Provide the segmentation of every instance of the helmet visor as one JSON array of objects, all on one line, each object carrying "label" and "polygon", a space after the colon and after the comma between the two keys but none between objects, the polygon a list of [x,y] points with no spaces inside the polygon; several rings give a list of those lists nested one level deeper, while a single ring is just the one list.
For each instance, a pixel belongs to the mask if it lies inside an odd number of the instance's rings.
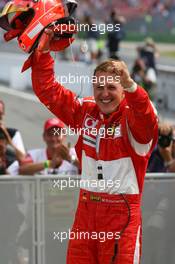
[{"label": "helmet visor", "polygon": [[28,7],[25,6],[25,7],[20,4],[15,4],[11,1],[7,3],[2,10],[2,12],[0,14],[0,27],[3,28],[3,29],[8,31],[11,27],[10,25],[12,18],[15,14],[19,12],[23,12],[28,11]]},{"label": "helmet visor", "polygon": [[24,6],[21,4],[15,4],[11,1],[7,3],[2,10],[1,14],[0,12],[0,17],[4,16],[10,13],[19,12],[23,12],[28,10],[28,7]]}]

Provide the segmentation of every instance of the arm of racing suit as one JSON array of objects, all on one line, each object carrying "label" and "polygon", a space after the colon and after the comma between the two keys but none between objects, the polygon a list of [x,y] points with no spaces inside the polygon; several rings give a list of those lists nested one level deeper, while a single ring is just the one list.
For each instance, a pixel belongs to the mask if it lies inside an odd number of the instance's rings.
[{"label": "arm of racing suit", "polygon": [[[75,94],[69,90],[68,90],[55,80],[54,69],[54,61],[49,53],[41,54],[39,60],[34,52],[32,59],[32,79],[33,89],[35,93],[43,104],[53,113],[61,119],[64,123],[72,128],[78,128],[80,123],[81,115],[81,105],[77,99]],[[37,59],[37,64],[36,62]]]},{"label": "arm of racing suit", "polygon": [[157,133],[157,117],[155,111],[151,102],[149,99],[148,95],[143,88],[140,87],[135,84],[135,91],[125,91],[125,96],[127,103],[129,107],[127,110],[127,121],[129,129],[132,135],[137,142],[141,144],[146,144],[150,143],[153,138],[155,138],[155,134]]}]

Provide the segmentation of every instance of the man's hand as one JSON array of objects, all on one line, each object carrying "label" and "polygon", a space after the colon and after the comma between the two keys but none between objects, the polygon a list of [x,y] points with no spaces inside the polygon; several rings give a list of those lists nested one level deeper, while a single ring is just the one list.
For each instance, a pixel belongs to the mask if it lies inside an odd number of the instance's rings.
[{"label": "man's hand", "polygon": [[3,123],[0,123],[0,127],[3,131],[6,137],[7,141],[8,144],[14,149],[16,156],[17,160],[20,162],[25,158],[25,154],[18,149],[13,142],[11,137],[7,129]]},{"label": "man's hand", "polygon": [[51,162],[50,167],[54,169],[60,167],[63,161],[62,157],[60,155],[58,150],[56,149],[54,154],[53,155]]},{"label": "man's hand", "polygon": [[[159,151],[161,155],[165,162],[169,162],[173,160],[172,154],[172,150],[173,142],[171,142],[171,144],[167,147],[163,148],[159,145],[158,144]],[[172,129],[171,125],[167,123],[160,123],[159,126],[159,134],[162,135],[167,136],[171,133]]]},{"label": "man's hand", "polygon": [[57,168],[62,164],[63,160],[65,160],[69,162],[71,162],[71,157],[69,153],[69,148],[62,144],[61,144],[58,149],[56,149],[52,159],[51,161],[51,165],[49,165],[53,168]]},{"label": "man's hand", "polygon": [[38,52],[43,53],[49,52],[50,50],[55,51],[61,51],[68,47],[74,40],[74,38],[65,38],[57,40],[58,39],[54,39],[54,29],[45,28],[44,32],[39,40],[39,44],[37,50]]},{"label": "man's hand", "polygon": [[9,134],[7,129],[3,123],[1,121],[0,126],[0,127],[4,133],[7,139],[9,146],[10,144],[13,148],[13,143],[10,135]]},{"label": "man's hand", "polygon": [[54,169],[57,168],[59,168],[61,165],[63,161],[62,158],[58,157],[53,157],[51,161],[51,163],[50,167]]},{"label": "man's hand", "polygon": [[44,53],[49,51],[50,50],[50,46],[51,40],[52,40],[54,36],[54,32],[50,29],[48,29],[46,28],[39,41],[39,44],[37,49],[39,52],[43,52]]},{"label": "man's hand", "polygon": [[115,66],[115,72],[119,77],[120,75],[120,83],[124,89],[128,89],[132,87],[135,82],[134,81],[130,76],[130,75],[127,65],[126,66],[125,62],[121,61],[116,61],[114,62]]},{"label": "man's hand", "polygon": [[165,162],[169,162],[173,160],[172,153],[172,144],[171,142],[170,146],[169,146],[165,148],[163,148],[159,146],[159,151],[162,157]]},{"label": "man's hand", "polygon": [[62,144],[59,149],[60,156],[61,156],[63,160],[68,160],[66,161],[71,162],[71,157],[69,153],[69,148]]}]

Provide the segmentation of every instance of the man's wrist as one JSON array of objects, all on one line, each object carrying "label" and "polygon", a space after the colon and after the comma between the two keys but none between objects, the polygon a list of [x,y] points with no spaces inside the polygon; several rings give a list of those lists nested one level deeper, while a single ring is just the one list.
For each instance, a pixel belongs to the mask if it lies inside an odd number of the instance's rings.
[{"label": "man's wrist", "polygon": [[173,164],[174,163],[174,159],[167,161],[164,162],[164,166],[167,168]]},{"label": "man's wrist", "polygon": [[44,160],[44,169],[47,169],[51,167],[51,161],[50,160],[46,160],[45,162]]},{"label": "man's wrist", "polygon": [[40,52],[44,54],[51,52],[50,51],[50,49],[45,50],[41,51]]},{"label": "man's wrist", "polygon": [[137,88],[137,84],[132,80],[132,81],[128,83],[127,87],[124,87],[124,91],[131,92],[131,93],[135,92]]}]

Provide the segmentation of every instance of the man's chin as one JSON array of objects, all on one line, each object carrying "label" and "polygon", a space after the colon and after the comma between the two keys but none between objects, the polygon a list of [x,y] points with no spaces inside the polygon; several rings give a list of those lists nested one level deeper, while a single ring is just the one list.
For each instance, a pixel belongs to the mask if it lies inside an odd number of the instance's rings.
[{"label": "man's chin", "polygon": [[102,113],[108,115],[116,111],[116,110],[118,106],[114,107],[101,107],[101,109],[100,109]]},{"label": "man's chin", "polygon": [[61,145],[60,143],[53,146],[54,151],[55,150],[59,149]]}]

